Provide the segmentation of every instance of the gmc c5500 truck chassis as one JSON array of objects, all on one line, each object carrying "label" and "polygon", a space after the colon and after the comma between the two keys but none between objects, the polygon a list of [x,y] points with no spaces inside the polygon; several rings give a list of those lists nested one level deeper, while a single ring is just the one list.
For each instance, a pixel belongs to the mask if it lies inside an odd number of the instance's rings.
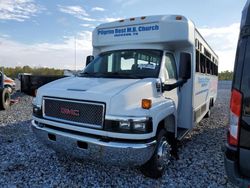
[{"label": "gmc c5500 truck chassis", "polygon": [[49,146],[60,152],[90,160],[112,164],[125,165],[139,165],[145,175],[155,178],[161,177],[168,162],[170,154],[176,154],[176,141],[182,139],[204,116],[208,116],[217,96],[218,68],[218,57],[202,37],[192,22],[183,16],[175,15],[168,15],[164,16],[154,16],[133,18],[100,25],[93,32],[93,56],[87,56],[86,67],[78,76],[65,78],[47,84],[38,89],[36,97],[33,102],[33,116],[32,127],[37,137]]}]

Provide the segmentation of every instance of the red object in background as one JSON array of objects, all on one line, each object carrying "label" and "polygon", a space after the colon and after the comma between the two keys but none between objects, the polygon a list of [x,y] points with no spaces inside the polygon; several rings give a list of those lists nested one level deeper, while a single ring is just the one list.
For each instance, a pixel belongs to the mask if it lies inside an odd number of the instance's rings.
[{"label": "red object in background", "polygon": [[20,97],[16,98],[18,99],[11,99],[10,103],[11,101],[11,105],[16,104],[20,102]]}]

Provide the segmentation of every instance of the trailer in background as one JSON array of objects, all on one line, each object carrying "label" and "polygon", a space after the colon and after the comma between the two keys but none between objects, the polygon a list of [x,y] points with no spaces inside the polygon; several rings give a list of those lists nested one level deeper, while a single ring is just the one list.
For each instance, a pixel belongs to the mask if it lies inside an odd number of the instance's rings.
[{"label": "trailer in background", "polygon": [[20,74],[18,75],[20,76],[18,76],[21,82],[21,86],[20,87],[22,92],[26,94],[31,96],[35,96],[36,94],[37,89],[42,86],[48,83],[61,78],[65,77],[66,76],[48,75],[35,75],[24,73]]}]

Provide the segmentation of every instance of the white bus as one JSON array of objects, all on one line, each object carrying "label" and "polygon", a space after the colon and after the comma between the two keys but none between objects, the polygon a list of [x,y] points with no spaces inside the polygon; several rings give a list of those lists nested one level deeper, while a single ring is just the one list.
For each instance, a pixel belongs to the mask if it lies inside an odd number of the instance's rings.
[{"label": "white bus", "polygon": [[178,158],[176,142],[184,137],[205,115],[209,116],[211,108],[216,100],[218,76],[218,57],[198,32],[193,23],[183,16],[175,15],[168,15],[164,16],[151,16],[126,19],[100,25],[93,32],[93,56],[87,56],[86,67],[79,76],[64,78],[50,83],[38,89],[34,103],[32,127],[37,136],[45,143],[56,150],[88,160],[94,160],[105,163],[124,165],[140,165],[143,173],[148,176],[154,178],[161,177],[168,163],[170,154]]}]

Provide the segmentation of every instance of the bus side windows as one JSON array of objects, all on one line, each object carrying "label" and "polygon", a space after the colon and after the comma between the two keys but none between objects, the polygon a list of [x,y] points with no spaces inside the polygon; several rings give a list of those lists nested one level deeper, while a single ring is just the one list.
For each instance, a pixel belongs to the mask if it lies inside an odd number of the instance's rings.
[{"label": "bus side windows", "polygon": [[196,50],[196,72],[207,74],[214,75],[218,76],[218,68],[217,61],[214,57],[210,58],[209,58],[202,53],[197,49]]}]

